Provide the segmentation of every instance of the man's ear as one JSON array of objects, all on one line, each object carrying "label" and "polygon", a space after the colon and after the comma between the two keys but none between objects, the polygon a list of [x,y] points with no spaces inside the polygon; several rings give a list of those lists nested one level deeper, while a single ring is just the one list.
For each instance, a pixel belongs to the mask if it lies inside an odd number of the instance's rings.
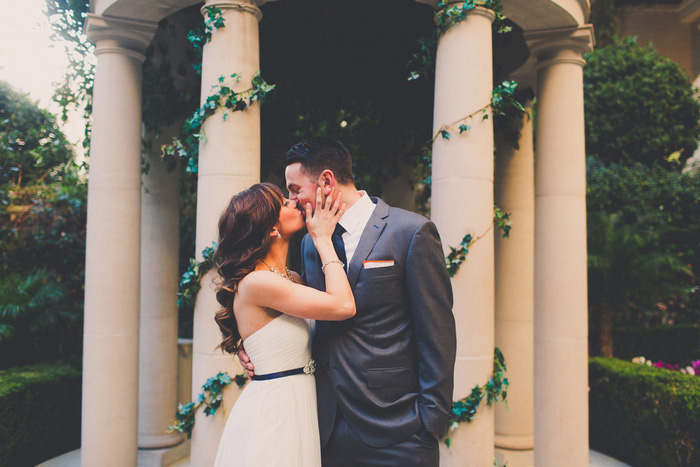
[{"label": "man's ear", "polygon": [[318,180],[318,184],[322,189],[325,196],[329,195],[332,188],[336,186],[336,180],[333,172],[329,169],[325,169],[319,176]]}]

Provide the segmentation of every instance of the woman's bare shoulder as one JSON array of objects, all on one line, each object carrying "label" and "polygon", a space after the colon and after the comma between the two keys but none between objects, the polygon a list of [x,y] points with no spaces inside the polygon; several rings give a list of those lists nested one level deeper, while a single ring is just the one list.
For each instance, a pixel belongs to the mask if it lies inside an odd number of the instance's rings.
[{"label": "woman's bare shoulder", "polygon": [[269,292],[285,286],[285,282],[278,277],[268,271],[262,270],[255,270],[245,276],[238,284],[238,293],[242,296],[251,296]]}]

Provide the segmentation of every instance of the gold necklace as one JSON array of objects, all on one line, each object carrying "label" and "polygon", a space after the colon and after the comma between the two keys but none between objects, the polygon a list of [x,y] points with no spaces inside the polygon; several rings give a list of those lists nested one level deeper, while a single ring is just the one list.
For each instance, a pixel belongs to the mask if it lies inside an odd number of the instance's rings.
[{"label": "gold necklace", "polygon": [[263,259],[262,262],[268,267],[270,271],[292,282],[294,282],[294,280],[292,276],[291,277],[291,272],[288,267],[285,266],[286,271],[286,275],[281,273],[271,266]]}]

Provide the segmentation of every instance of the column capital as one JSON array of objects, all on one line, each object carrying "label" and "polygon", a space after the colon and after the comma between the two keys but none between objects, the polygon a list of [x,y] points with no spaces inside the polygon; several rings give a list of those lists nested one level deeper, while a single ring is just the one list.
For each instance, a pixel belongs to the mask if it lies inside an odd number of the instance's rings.
[{"label": "column capital", "polygon": [[700,19],[700,0],[684,0],[678,8],[678,12],[682,23],[692,23]]},{"label": "column capital", "polygon": [[157,23],[155,22],[107,16],[92,14],[88,14],[84,27],[84,31],[90,42],[96,45],[95,55],[107,52],[117,52],[129,55],[142,61],[144,60],[143,53],[150,43],[157,29]]},{"label": "column capital", "polygon": [[592,24],[588,24],[577,28],[567,28],[531,31],[525,33],[524,36],[532,53],[536,56],[538,61],[537,67],[540,68],[557,63],[573,63],[583,66],[585,62],[582,57],[583,54],[591,51],[595,42]]},{"label": "column capital", "polygon": [[242,0],[238,1],[234,0],[213,0],[215,1],[208,2],[200,9],[202,15],[205,15],[205,9],[208,7],[214,7],[222,10],[224,14],[232,10],[249,13],[253,15],[259,22],[262,18],[262,13],[257,5],[265,2],[263,1],[252,1]]}]

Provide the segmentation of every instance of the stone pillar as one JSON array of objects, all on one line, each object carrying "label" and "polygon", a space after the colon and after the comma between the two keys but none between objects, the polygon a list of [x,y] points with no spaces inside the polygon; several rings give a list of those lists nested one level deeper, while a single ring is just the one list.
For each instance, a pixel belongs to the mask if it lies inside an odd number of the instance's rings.
[{"label": "stone pillar", "polygon": [[[233,195],[259,181],[260,173],[260,114],[258,104],[243,111],[230,112],[224,121],[220,111],[207,119],[203,129],[207,139],[200,143],[198,176],[196,254],[198,260],[202,261],[202,251],[216,240],[218,219]],[[227,83],[233,73],[241,74],[241,80],[233,87],[237,92],[250,88],[252,75],[259,70],[259,54],[258,23],[262,15],[260,11],[253,3],[242,1],[208,1],[205,6],[215,6],[223,11],[225,27],[214,31],[210,40],[204,47],[202,67],[202,103],[209,96],[213,85],[217,84],[221,75]],[[242,372],[236,358],[215,349],[221,343],[221,335],[213,316],[221,307],[215,300],[213,279],[216,274],[212,271],[201,280],[202,287],[196,301],[194,317],[192,395],[196,398],[206,380],[224,370],[232,376]],[[206,417],[201,411],[196,415],[192,439],[191,464],[199,466],[213,465],[219,441],[227,416],[240,390],[234,385],[224,392],[222,408],[213,416]]]},{"label": "stone pillar", "polygon": [[587,277],[586,226],[586,193],[582,54],[590,49],[593,40],[592,27],[587,26],[577,29],[545,31],[525,35],[537,60],[537,90],[535,220],[535,464],[544,467],[560,465],[564,459],[568,466],[588,466],[588,460]]},{"label": "stone pillar", "polygon": [[178,284],[179,228],[179,184],[177,167],[170,167],[160,159],[160,144],[171,141],[172,132],[166,132],[160,141],[154,141],[152,152],[143,154],[150,168],[142,178],[141,241],[140,350],[139,383],[139,448],[161,448],[178,444],[183,438],[178,432],[168,433],[167,428],[172,424],[177,405],[178,321],[177,296]]},{"label": "stone pillar", "polygon": [[[440,37],[436,59],[434,134],[446,124],[454,128],[449,140],[438,136],[433,145],[431,217],[439,229],[446,254],[450,246],[457,246],[468,232],[478,239],[469,249],[467,258],[453,279],[454,311],[457,328],[457,357],[455,371],[455,400],[466,397],[474,386],[486,384],[493,371],[494,326],[493,173],[493,129],[491,117],[483,121],[480,109],[489,107],[492,88],[492,48],[491,29],[494,13],[488,9],[476,8],[461,22],[451,27]],[[441,448],[442,465],[470,465],[481,466],[493,464],[494,428],[493,408],[482,404],[472,423],[464,423],[451,435],[453,443],[450,449]],[[471,131],[459,134],[457,121],[473,113],[474,117],[464,123],[472,126]]]},{"label": "stone pillar", "polygon": [[533,425],[534,301],[534,164],[532,106],[528,106],[523,121],[518,149],[503,141],[497,142],[495,180],[495,200],[498,207],[511,214],[512,229],[509,238],[503,238],[500,232],[496,232],[495,247],[495,343],[503,352],[507,366],[507,376],[510,382],[507,399],[509,408],[500,403],[495,408],[495,422],[496,426],[495,443],[497,447],[509,450],[532,450],[534,441]]},{"label": "stone pillar", "polygon": [[84,327],[81,464],[87,466],[137,466],[137,424],[139,341],[140,212],[141,184],[141,65],[144,58],[142,54],[156,30],[156,23],[125,20],[89,15],[86,24],[87,37],[96,45],[95,53],[97,58],[93,99],[93,128],[91,140],[87,222]]}]

